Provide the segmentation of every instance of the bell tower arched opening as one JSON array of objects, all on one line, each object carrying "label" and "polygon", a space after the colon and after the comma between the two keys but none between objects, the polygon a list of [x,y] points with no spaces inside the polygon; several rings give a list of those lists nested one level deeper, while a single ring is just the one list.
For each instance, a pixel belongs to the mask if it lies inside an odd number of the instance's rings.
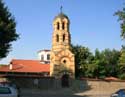
[{"label": "bell tower arched opening", "polygon": [[65,23],[63,21],[62,26],[63,31],[65,28]]},{"label": "bell tower arched opening", "polygon": [[56,38],[56,42],[59,42],[59,35],[57,33]]},{"label": "bell tower arched opening", "polygon": [[57,30],[61,29],[60,28],[60,25],[58,21],[57,23]]},{"label": "bell tower arched opening", "polygon": [[65,40],[65,34],[63,34],[63,43]]}]

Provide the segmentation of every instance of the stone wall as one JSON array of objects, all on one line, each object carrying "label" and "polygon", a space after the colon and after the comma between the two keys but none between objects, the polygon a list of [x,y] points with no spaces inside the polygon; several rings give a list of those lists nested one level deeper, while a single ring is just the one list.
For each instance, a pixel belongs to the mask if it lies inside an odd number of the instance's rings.
[{"label": "stone wall", "polygon": [[55,78],[49,78],[51,77],[45,78],[46,77],[40,78],[34,78],[28,77],[30,78],[23,77],[25,78],[22,77],[20,78],[9,78],[9,82],[10,81],[13,83],[17,85],[17,87],[22,88],[27,88],[42,89],[49,89],[58,88],[56,87],[60,88],[59,87],[58,84],[59,86],[59,81],[54,79]]},{"label": "stone wall", "polygon": [[[113,81],[97,80],[76,80],[70,79],[70,86],[69,88],[72,92],[77,93],[82,93],[86,95],[95,94],[109,94],[113,93],[119,89],[124,88],[125,88],[125,81]],[[57,79],[53,78],[49,77],[51,78],[9,78],[9,80],[16,84],[19,88],[35,89],[50,90],[57,89],[55,90],[60,90],[62,89],[61,84],[61,79]]]},{"label": "stone wall", "polygon": [[83,93],[84,95],[88,95],[95,94],[93,95],[99,94],[103,94],[101,95],[105,94],[109,94],[109,95],[113,93],[119,89],[124,88],[125,88],[125,81],[119,81],[121,80],[117,81],[113,81],[99,80],[76,80],[72,83],[72,87],[71,88],[77,92],[82,91],[81,93]]},{"label": "stone wall", "polygon": [[88,81],[88,85],[91,87],[90,91],[96,91],[103,94],[110,94],[118,90],[118,89],[125,88],[125,81]]}]

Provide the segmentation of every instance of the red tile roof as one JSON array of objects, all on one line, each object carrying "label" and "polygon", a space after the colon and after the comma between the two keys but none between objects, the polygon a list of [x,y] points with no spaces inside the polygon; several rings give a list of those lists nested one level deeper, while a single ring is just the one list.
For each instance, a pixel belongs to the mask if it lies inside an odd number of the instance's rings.
[{"label": "red tile roof", "polygon": [[39,50],[38,53],[42,51],[49,52],[51,51],[47,49],[43,49],[45,50]]},{"label": "red tile roof", "polygon": [[35,73],[46,72],[50,72],[50,64],[44,64],[42,63],[38,60],[22,60],[14,59],[11,61],[12,67],[11,71],[9,68],[9,65],[5,66],[1,66],[0,68],[0,72],[22,72]]},{"label": "red tile roof", "polygon": [[114,77],[106,77],[105,80],[120,80],[118,78]]}]

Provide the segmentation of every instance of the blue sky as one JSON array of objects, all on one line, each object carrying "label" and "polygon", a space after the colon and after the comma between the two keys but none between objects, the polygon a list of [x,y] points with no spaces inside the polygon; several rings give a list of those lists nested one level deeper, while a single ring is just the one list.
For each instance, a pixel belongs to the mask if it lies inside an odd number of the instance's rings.
[{"label": "blue sky", "polygon": [[96,48],[100,50],[104,50],[106,48],[114,49],[120,50],[121,46],[120,31],[120,27],[117,16],[113,16],[114,12],[115,12],[123,7],[124,0],[4,0],[4,1],[10,10],[10,11],[15,17],[17,24],[17,28],[16,26],[17,31],[20,35],[20,39],[15,42],[13,42],[12,50],[7,57],[1,60],[0,63],[7,64],[9,63],[11,59],[37,59],[37,51],[41,50],[42,49],[51,49],[52,32],[53,32],[52,24],[54,17],[60,12],[60,8],[61,4],[63,7],[63,11],[69,18],[71,23],[70,26],[70,31],[72,39],[72,43],[82,45],[89,48],[93,53]]}]

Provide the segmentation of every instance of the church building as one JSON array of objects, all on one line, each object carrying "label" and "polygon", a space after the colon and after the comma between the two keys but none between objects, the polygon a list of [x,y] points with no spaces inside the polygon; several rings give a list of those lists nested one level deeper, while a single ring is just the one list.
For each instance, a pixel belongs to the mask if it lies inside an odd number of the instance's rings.
[{"label": "church building", "polygon": [[8,66],[1,66],[0,69],[0,76],[32,76],[37,76],[42,77],[40,76],[48,77],[52,77],[59,78],[66,77],[75,78],[75,62],[74,55],[71,51],[71,42],[70,25],[70,21],[68,17],[62,12],[61,12],[54,18],[53,22],[53,26],[52,41],[52,45],[51,50],[42,50],[38,51],[38,60],[34,60],[18,59],[13,59]]}]

